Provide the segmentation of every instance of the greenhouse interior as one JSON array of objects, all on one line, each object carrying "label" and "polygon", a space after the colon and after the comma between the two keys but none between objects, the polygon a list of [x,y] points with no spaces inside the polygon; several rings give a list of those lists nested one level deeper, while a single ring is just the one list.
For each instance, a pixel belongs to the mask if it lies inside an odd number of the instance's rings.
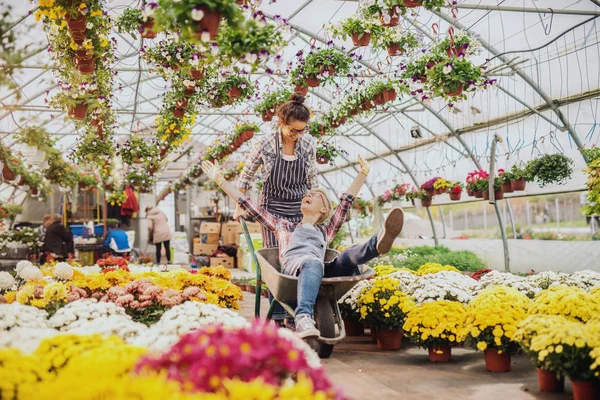
[{"label": "greenhouse interior", "polygon": [[492,399],[600,400],[600,127],[596,126],[600,92],[599,0],[0,0],[0,399],[170,399],[233,400]]}]

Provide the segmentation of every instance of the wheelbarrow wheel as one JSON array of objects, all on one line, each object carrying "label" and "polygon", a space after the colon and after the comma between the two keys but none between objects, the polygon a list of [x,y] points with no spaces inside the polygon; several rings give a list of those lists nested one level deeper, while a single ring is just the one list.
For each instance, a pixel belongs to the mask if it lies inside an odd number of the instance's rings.
[{"label": "wheelbarrow wheel", "polygon": [[[315,321],[318,329],[319,329],[321,337],[330,338],[335,338],[335,323],[333,310],[329,301],[324,297],[319,296],[316,300],[315,307]],[[333,351],[334,345],[318,342],[316,350],[320,358],[329,358]]]}]

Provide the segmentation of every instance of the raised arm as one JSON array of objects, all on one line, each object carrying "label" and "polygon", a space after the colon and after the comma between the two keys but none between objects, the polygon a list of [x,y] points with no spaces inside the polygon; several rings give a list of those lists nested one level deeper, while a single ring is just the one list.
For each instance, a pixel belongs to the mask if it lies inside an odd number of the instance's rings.
[{"label": "raised arm", "polygon": [[366,160],[365,160],[358,154],[358,159],[360,166],[359,172],[347,190],[346,193],[350,194],[355,197],[357,196],[359,192],[366,180],[368,173],[369,175],[370,168]]},{"label": "raised arm", "polygon": [[247,214],[263,225],[268,229],[275,232],[277,229],[277,225],[281,222],[280,218],[276,217],[261,207],[255,204],[251,201],[239,190],[233,185],[225,180],[220,171],[217,163],[214,164],[208,161],[202,161],[202,169],[207,176],[212,180],[229,196],[238,204],[249,213]]},{"label": "raised arm", "polygon": [[240,175],[238,182],[237,187],[241,192],[245,194],[249,189],[252,182],[254,181],[256,172],[258,168],[262,163],[261,151],[264,146],[264,140],[258,140],[252,148],[245,163],[245,165]]}]

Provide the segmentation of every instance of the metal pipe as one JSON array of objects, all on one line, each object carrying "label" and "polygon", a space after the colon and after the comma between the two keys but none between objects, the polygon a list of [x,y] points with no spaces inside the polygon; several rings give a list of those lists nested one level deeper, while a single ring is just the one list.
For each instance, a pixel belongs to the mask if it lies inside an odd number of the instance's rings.
[{"label": "metal pipe", "polygon": [[515,224],[511,203],[509,199],[506,199],[506,203],[508,211],[509,216],[511,223],[513,235],[513,239],[517,239],[516,229]]},{"label": "metal pipe", "polygon": [[446,227],[445,223],[445,219],[443,211],[443,207],[440,205],[438,209],[439,209],[442,224],[443,232],[443,238],[446,239],[447,239]]},{"label": "metal pipe", "polygon": [[502,142],[501,137],[497,134],[495,134],[491,146],[490,154],[489,177],[489,186],[488,188],[490,197],[489,202],[494,205],[495,210],[497,214],[502,240],[504,253],[505,271],[510,273],[510,260],[507,237],[503,218],[502,218],[498,204],[495,199],[494,181],[495,175],[495,154],[498,142]]}]

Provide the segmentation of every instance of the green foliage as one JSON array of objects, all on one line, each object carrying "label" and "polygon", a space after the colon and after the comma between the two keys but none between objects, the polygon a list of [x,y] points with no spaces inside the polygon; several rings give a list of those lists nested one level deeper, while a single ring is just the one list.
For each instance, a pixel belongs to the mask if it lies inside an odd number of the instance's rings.
[{"label": "green foliage", "polygon": [[[306,56],[304,68],[304,77],[312,77],[319,76],[320,81],[333,81],[334,75],[344,75],[349,73],[352,62],[352,58],[334,47],[327,47],[312,51]],[[335,67],[335,74],[322,74],[323,69],[328,67]]]},{"label": "green foliage", "polygon": [[[476,256],[473,252],[464,250],[457,251],[453,251],[444,246],[428,246],[424,245],[410,248],[406,250],[399,250],[393,249],[386,257],[386,264],[389,260],[394,267],[399,268],[403,267],[415,270],[427,263],[438,263],[444,265],[451,265],[462,271],[476,271],[486,267],[482,260]],[[376,258],[375,263],[381,264]]]},{"label": "green foliage", "polygon": [[128,33],[135,38],[137,38],[136,33],[139,29],[142,22],[142,10],[137,8],[128,8],[116,19],[115,24],[119,33]]},{"label": "green foliage", "polygon": [[360,40],[366,33],[371,34],[371,44],[375,46],[378,40],[386,30],[376,21],[372,21],[351,17],[341,21],[341,22],[335,25],[331,25],[326,28],[331,33],[334,38],[338,38],[345,40],[351,37],[357,33]]},{"label": "green foliage", "polygon": [[529,173],[524,166],[520,163],[521,164],[514,164],[510,171],[505,172],[503,175],[508,175],[509,180],[515,180],[524,179],[531,182],[532,178]]},{"label": "green foliage", "polygon": [[345,225],[343,225],[340,229],[334,237],[334,238],[329,245],[329,248],[336,249],[340,247],[344,241],[348,236],[348,232]]},{"label": "green foliage", "polygon": [[446,94],[452,92],[463,85],[463,94],[454,97],[458,97],[466,99],[465,91],[475,90],[475,85],[481,80],[482,74],[481,68],[475,65],[469,60],[462,58],[453,58],[444,60],[434,65],[427,73],[427,82],[429,86],[433,91],[434,95],[441,97],[449,96]]},{"label": "green foliage", "polygon": [[262,114],[270,110],[273,112],[277,111],[278,106],[290,100],[293,91],[287,89],[283,89],[277,91],[268,93],[263,96],[263,100],[257,104],[254,108],[256,112]]},{"label": "green foliage", "polygon": [[565,184],[566,182],[571,176],[573,172],[573,160],[562,154],[546,154],[528,162],[525,168],[528,175],[537,182],[540,187],[544,187],[548,184],[554,183],[559,184]]}]

